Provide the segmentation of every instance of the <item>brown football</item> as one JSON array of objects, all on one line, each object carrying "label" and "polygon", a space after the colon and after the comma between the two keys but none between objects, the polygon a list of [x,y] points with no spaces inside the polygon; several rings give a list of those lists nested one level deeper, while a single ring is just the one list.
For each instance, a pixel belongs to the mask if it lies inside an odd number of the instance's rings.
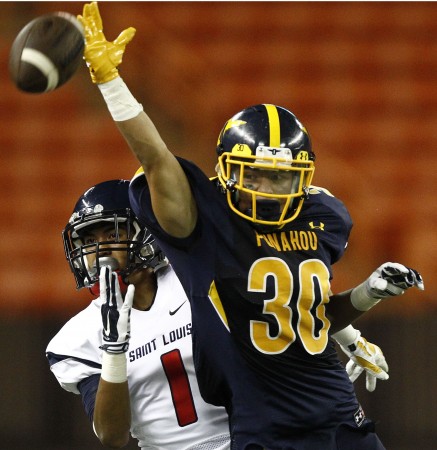
[{"label": "brown football", "polygon": [[28,93],[40,93],[49,92],[61,86],[69,80],[77,70],[83,59],[84,43],[84,34],[82,26],[75,16],[66,12],[58,12],[38,17],[31,21],[19,32],[12,45],[9,57],[9,72],[12,80],[19,89]]}]

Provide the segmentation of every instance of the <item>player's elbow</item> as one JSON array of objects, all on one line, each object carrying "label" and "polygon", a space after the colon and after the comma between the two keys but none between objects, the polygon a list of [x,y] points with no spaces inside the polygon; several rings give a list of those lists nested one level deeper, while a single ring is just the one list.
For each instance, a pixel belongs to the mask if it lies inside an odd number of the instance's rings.
[{"label": "player's elbow", "polygon": [[129,440],[129,433],[127,432],[123,433],[115,432],[109,429],[110,430],[100,430],[97,435],[102,445],[109,448],[123,448],[128,444]]}]

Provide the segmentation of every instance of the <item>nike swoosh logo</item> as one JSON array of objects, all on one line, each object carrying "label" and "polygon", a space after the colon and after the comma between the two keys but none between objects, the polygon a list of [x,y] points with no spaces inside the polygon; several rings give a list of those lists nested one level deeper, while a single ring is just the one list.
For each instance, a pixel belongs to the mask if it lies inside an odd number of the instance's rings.
[{"label": "nike swoosh logo", "polygon": [[180,309],[186,302],[188,300],[186,300],[174,310],[172,311],[173,310],[169,310],[169,313],[171,316],[177,313]]}]

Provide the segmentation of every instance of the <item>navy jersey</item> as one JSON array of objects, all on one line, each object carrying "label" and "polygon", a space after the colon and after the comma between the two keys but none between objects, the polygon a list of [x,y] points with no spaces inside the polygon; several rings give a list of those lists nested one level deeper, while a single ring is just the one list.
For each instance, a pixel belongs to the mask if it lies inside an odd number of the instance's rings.
[{"label": "navy jersey", "polygon": [[367,424],[354,393],[353,387],[337,356],[333,341],[328,336],[330,324],[325,312],[332,275],[331,267],[343,254],[353,224],[343,203],[323,189],[312,187],[298,218],[276,231],[262,232],[231,211],[223,194],[195,165],[183,159],[179,160],[186,173],[198,206],[199,216],[195,231],[186,239],[177,239],[165,234],[153,216],[147,184],[143,174],[137,175],[131,183],[130,194],[131,205],[142,223],[148,227],[171,262],[191,302],[193,319],[193,341],[196,370],[201,394],[207,402],[225,406],[229,414],[233,449],[265,448],[270,449],[294,449],[292,443],[304,435],[317,436],[310,450],[331,449],[329,437],[324,440],[324,431],[337,427],[340,422],[358,428]]}]

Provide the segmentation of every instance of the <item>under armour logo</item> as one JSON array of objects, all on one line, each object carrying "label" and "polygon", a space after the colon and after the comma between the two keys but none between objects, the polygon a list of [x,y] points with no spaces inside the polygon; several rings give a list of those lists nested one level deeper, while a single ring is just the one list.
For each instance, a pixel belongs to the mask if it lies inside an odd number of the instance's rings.
[{"label": "under armour logo", "polygon": [[357,426],[360,427],[363,423],[365,419],[365,415],[363,410],[361,406],[360,406],[358,410],[354,413],[354,419]]},{"label": "under armour logo", "polygon": [[324,225],[325,227],[324,223],[320,222],[319,221],[319,225],[315,225],[313,221],[309,222],[309,227],[310,225],[311,229],[319,229],[323,231],[324,231]]}]

